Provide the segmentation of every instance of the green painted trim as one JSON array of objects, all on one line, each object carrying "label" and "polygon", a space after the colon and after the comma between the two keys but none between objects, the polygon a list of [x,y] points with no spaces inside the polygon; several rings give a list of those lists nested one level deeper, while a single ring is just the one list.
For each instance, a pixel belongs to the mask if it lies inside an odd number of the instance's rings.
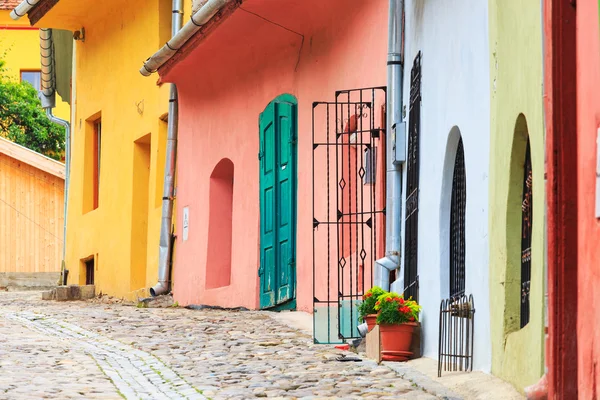
[{"label": "green painted trim", "polygon": [[297,302],[295,298],[286,302],[275,306],[271,308],[265,309],[265,310],[277,312],[282,311],[292,311],[296,310],[297,304]]}]

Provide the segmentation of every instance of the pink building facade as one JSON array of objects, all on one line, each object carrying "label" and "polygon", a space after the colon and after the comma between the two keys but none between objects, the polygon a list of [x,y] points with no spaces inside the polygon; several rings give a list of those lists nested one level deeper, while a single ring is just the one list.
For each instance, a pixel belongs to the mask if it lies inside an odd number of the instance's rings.
[{"label": "pink building facade", "polygon": [[[325,222],[341,209],[356,211],[357,205],[367,204],[377,191],[376,204],[369,205],[371,210],[383,206],[384,142],[363,127],[369,123],[382,132],[385,126],[385,99],[388,5],[386,1],[340,0],[290,0],[276,2],[246,0],[206,34],[200,31],[189,46],[159,70],[161,81],[177,84],[179,100],[179,127],[177,155],[177,238],[173,272],[173,294],[181,305],[197,304],[256,309],[276,306],[313,312],[313,297],[335,295],[343,284],[357,294],[370,280],[371,262],[383,252],[384,235],[383,216],[378,214],[368,225],[377,232],[377,243],[371,234],[365,243],[358,244],[359,229],[350,215],[348,222],[328,231]],[[367,162],[356,148],[332,163],[324,152],[316,152],[313,143],[328,140],[321,132],[339,133],[338,124],[349,139],[340,140],[342,151],[361,141],[363,131],[377,148]],[[332,107],[340,114],[316,116],[322,109],[314,102],[333,100],[339,90],[380,87],[363,93],[373,101],[347,98],[348,108]],[[336,259],[341,254],[345,262],[355,262],[356,270],[338,280],[327,266],[319,267],[319,260]],[[327,210],[321,208],[337,200],[327,198],[345,175],[353,175],[340,186],[354,185],[355,199],[340,200]],[[357,172],[364,180],[364,162],[374,166],[367,174],[377,182],[377,188],[356,181]],[[326,216],[316,224],[313,217],[322,210]],[[277,265],[275,272],[263,269],[270,264]],[[369,104],[369,110],[363,112],[360,104]]]}]

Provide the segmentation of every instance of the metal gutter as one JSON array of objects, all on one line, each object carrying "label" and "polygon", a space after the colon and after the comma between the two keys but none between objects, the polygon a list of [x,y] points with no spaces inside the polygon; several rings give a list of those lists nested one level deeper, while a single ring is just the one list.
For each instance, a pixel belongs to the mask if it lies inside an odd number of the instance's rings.
[{"label": "metal gutter", "polygon": [[[179,49],[200,30],[202,26],[208,22],[222,7],[231,0],[208,0],[197,12],[193,14],[189,22],[184,25],[164,46],[144,62],[140,72],[143,76],[149,76],[156,71],[174,56]],[[28,1],[35,1],[33,0],[25,0]]]},{"label": "metal gutter", "polygon": [[55,106],[56,86],[55,71],[54,48],[51,29],[40,29],[40,53],[41,57],[40,90],[41,91],[40,98],[43,107],[46,111],[46,116],[54,123],[65,127],[65,181],[64,204],[63,243],[61,278],[60,284],[66,284],[66,279],[68,272],[66,269],[66,244],[67,224],[68,198],[70,183],[71,136],[71,130],[70,123],[53,115],[52,110]]},{"label": "metal gutter", "polygon": [[24,0],[16,7],[11,11],[10,16],[13,20],[17,20],[26,15],[35,5],[41,1],[42,0]]},{"label": "metal gutter", "polygon": [[[389,272],[400,268],[401,231],[402,211],[402,165],[406,160],[405,139],[405,127],[402,120],[403,80],[403,27],[404,0],[389,0],[388,53],[387,65],[388,71],[387,84],[388,88],[387,103],[388,114],[386,142],[387,160],[386,208],[387,212],[386,221],[386,253],[385,257],[375,261],[374,276],[374,285],[386,290],[390,290]],[[404,289],[403,274],[399,274],[399,285]]]},{"label": "metal gutter", "polygon": [[[166,294],[170,291],[170,283],[172,252],[172,246],[171,233],[173,209],[176,156],[178,128],[178,108],[177,89],[175,84],[170,84],[170,92],[168,116],[168,126],[165,169],[164,174],[161,227],[159,245],[158,283],[149,289],[151,296]],[[183,0],[173,0],[172,7],[172,37],[176,37],[182,26],[183,6]]]}]

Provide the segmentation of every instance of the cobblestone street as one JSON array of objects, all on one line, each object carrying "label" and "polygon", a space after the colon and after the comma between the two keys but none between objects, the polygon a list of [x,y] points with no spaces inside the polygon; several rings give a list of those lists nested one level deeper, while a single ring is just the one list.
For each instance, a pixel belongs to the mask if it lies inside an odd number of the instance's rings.
[{"label": "cobblestone street", "polygon": [[314,346],[310,337],[272,319],[267,312],[197,311],[179,308],[147,309],[117,304],[41,301],[39,293],[0,292],[0,399],[80,398],[84,399],[204,399],[271,397],[290,398],[357,398],[432,399],[437,398],[412,382],[401,378],[392,370],[369,361],[357,362],[341,362],[336,360],[342,353],[329,346]]}]

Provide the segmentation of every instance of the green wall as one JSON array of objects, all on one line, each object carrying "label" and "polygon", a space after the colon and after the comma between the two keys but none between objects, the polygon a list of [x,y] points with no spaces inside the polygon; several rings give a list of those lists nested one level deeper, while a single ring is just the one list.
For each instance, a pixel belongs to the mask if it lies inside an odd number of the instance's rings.
[{"label": "green wall", "polygon": [[[521,391],[525,387],[538,381],[544,370],[544,202],[544,147],[542,77],[542,18],[540,1],[504,0],[490,0],[489,11],[491,109],[490,136],[490,217],[489,221],[490,265],[490,302],[492,353],[492,373],[516,386]],[[521,203],[523,179],[523,166],[527,134],[530,139],[533,174],[533,216],[532,275],[530,301],[530,322],[520,330],[520,303]]]}]

